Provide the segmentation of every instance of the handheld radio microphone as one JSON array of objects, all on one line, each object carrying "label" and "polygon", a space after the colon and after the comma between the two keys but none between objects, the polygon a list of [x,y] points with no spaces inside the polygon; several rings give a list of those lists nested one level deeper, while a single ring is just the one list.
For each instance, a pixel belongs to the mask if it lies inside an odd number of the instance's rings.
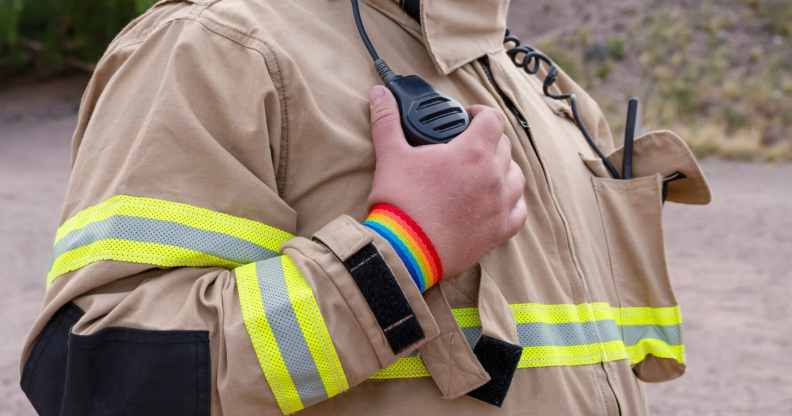
[{"label": "handheld radio microphone", "polygon": [[442,95],[418,75],[398,75],[391,70],[377,52],[368,36],[361,17],[358,0],[351,0],[355,23],[362,40],[373,60],[376,70],[386,86],[394,95],[398,103],[401,117],[401,123],[408,143],[413,146],[447,143],[467,129],[470,122],[470,117],[461,104],[452,98]]}]

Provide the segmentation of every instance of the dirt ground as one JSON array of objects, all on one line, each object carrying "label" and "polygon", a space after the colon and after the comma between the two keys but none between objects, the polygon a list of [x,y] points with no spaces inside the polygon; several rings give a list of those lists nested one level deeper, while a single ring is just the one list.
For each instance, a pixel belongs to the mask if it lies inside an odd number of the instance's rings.
[{"label": "dirt ground", "polygon": [[[683,378],[670,383],[646,386],[654,415],[792,415],[792,317],[792,273],[789,266],[792,253],[792,166],[753,165],[707,160],[704,164],[716,198],[708,207],[668,206],[665,214],[668,255],[677,293],[685,315],[685,337],[688,348],[689,371]],[[0,92],[0,236],[0,280],[3,292],[0,310],[0,415],[33,415],[33,411],[18,387],[18,357],[22,342],[41,301],[53,233],[56,227],[69,164],[69,142],[84,78],[73,78],[40,84],[24,85]]]}]

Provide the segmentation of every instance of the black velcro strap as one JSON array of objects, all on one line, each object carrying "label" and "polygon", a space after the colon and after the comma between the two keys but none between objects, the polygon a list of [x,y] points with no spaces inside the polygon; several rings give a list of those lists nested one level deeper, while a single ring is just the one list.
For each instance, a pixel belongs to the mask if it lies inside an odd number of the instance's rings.
[{"label": "black velcro strap", "polygon": [[420,0],[401,0],[400,5],[403,10],[413,18],[420,23]]},{"label": "black velcro strap", "polygon": [[393,352],[397,354],[407,347],[424,338],[424,334],[404,294],[398,284],[393,274],[373,244],[369,243],[347,259],[344,264],[356,283],[373,313],[379,325],[382,329]]},{"label": "black velcro strap", "polygon": [[510,386],[522,352],[521,347],[483,334],[479,339],[474,349],[474,353],[491,378],[489,382],[467,394],[472,397],[498,407],[502,405]]}]

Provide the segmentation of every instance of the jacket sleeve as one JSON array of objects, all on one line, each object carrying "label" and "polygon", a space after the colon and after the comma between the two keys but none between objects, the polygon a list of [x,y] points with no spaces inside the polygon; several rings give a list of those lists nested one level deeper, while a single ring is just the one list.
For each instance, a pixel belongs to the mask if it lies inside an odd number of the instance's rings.
[{"label": "jacket sleeve", "polygon": [[[84,96],[74,143],[74,162],[61,225],[57,232],[44,310],[38,322],[39,329],[61,306],[73,303],[84,313],[70,333],[89,338],[119,328],[153,331],[206,331],[208,338],[211,407],[213,414],[288,414],[339,395],[437,335],[437,326],[404,264],[387,241],[349,216],[341,215],[311,236],[296,236],[297,213],[278,195],[278,181],[285,151],[279,139],[285,122],[283,86],[266,52],[189,18],[161,25],[137,40],[117,39],[99,64]],[[139,371],[149,371],[155,379],[159,370],[140,363]]]}]

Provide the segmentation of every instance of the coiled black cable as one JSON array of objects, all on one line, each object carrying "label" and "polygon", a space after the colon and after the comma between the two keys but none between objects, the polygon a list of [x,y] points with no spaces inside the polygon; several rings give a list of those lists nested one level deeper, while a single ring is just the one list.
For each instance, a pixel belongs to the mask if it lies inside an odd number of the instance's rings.
[{"label": "coiled black cable", "polygon": [[543,63],[548,69],[546,76],[542,82],[543,86],[543,93],[550,98],[558,100],[565,100],[569,103],[575,123],[583,135],[585,140],[601,160],[612,178],[619,179],[620,175],[618,171],[602,152],[596,144],[582,122],[578,109],[576,97],[574,93],[566,93],[556,94],[552,93],[550,89],[557,80],[559,72],[556,66],[548,56],[527,45],[521,45],[521,40],[515,36],[507,29],[504,40],[504,44],[512,43],[514,46],[507,49],[507,54],[516,66],[523,69],[527,73],[531,75],[537,75]]}]

